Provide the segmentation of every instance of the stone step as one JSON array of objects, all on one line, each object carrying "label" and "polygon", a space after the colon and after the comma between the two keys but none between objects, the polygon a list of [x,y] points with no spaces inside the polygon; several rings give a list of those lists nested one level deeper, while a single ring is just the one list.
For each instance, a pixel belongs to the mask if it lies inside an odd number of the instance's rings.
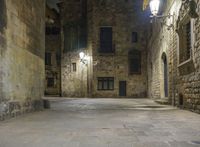
[{"label": "stone step", "polygon": [[168,98],[164,98],[160,99],[155,99],[154,101],[159,104],[165,105],[169,105],[169,101]]}]

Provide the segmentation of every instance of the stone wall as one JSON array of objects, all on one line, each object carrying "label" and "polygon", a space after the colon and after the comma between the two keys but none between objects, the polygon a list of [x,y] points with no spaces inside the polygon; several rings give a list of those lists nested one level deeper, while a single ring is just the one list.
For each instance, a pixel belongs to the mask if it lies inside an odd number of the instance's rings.
[{"label": "stone wall", "polygon": [[[130,0],[126,1],[117,0],[113,1],[100,1],[96,0],[92,2],[90,18],[89,29],[91,33],[91,43],[93,55],[93,62],[97,64],[93,64],[93,87],[92,92],[93,97],[119,97],[119,81],[127,81],[127,97],[146,97],[147,89],[146,52],[146,47],[145,24],[147,20],[145,15],[141,9],[142,7],[141,2],[131,1]],[[113,33],[113,47],[115,52],[110,54],[106,53],[103,54],[98,52],[100,45],[100,26],[108,26],[112,27]],[[141,74],[129,74],[129,60],[128,56],[130,51],[137,50],[141,51],[142,55],[141,66]],[[100,77],[114,77],[114,91],[107,91],[97,90],[98,81],[97,78]],[[138,32],[138,42],[134,43],[131,40],[132,32]]]},{"label": "stone wall", "polygon": [[[79,53],[81,51],[76,51],[78,52],[74,52],[68,53],[63,55],[62,60],[62,94],[63,96],[72,97],[87,97],[87,84],[88,80],[87,71],[88,73],[87,68],[90,65],[86,65],[80,62]],[[73,71],[73,64],[76,64],[76,71]]]},{"label": "stone wall", "polygon": [[[83,49],[72,51],[67,53],[63,53],[62,58],[62,90],[63,96],[76,97],[86,96],[95,97],[119,97],[119,81],[127,81],[127,97],[146,97],[147,93],[147,62],[146,43],[147,39],[145,33],[146,29],[145,27],[148,20],[144,13],[141,11],[142,5],[142,1],[139,2],[115,0],[116,1],[111,1],[87,0],[87,12],[83,14],[87,14],[87,47]],[[84,1],[83,1],[80,6],[79,2],[71,1],[61,3],[62,23],[63,25],[70,22],[75,22],[80,19],[81,13]],[[100,38],[100,26],[111,26],[113,30],[113,47],[115,48],[115,52],[110,54],[101,54],[98,52],[100,45],[99,46]],[[141,63],[141,74],[129,74],[129,52],[133,50],[137,50],[141,51],[142,56]],[[109,91],[107,90],[97,90],[98,80],[97,82],[98,77],[114,77],[114,90]],[[85,52],[87,56],[87,66],[83,66],[80,62],[80,59],[78,55],[81,50]],[[138,32],[138,43],[132,43],[131,38],[132,32]],[[71,72],[72,67],[71,66],[73,62],[77,64],[77,72]],[[72,4],[74,9],[72,11]],[[78,11],[80,13],[75,13]],[[64,39],[64,33],[63,36]]]},{"label": "stone wall", "polygon": [[45,4],[45,0],[34,0],[36,1],[28,0],[0,0],[0,51],[1,55],[0,60],[0,118],[4,119],[7,117],[13,116],[34,110],[42,109],[42,104],[41,97],[43,96],[44,88],[44,54],[45,46],[44,37]]},{"label": "stone wall", "polygon": [[[86,14],[87,8],[87,1],[85,0],[78,1],[71,0],[67,1],[63,1],[60,5],[61,20],[62,32],[62,47],[61,66],[62,96],[71,97],[87,97],[88,93],[88,77],[90,64],[88,60],[86,64],[81,63],[80,61],[79,54],[80,52],[84,52],[89,58],[87,47],[80,43],[83,42],[88,39],[87,38],[86,34],[82,34],[83,30],[86,32],[87,28],[86,26],[87,18]],[[70,42],[71,44],[67,46],[65,44],[66,42]],[[71,36],[67,35],[71,33]],[[80,37],[84,35],[86,37]],[[72,48],[67,48],[70,47]]]},{"label": "stone wall", "polygon": [[[46,9],[46,26],[45,45],[45,51],[48,55],[49,53],[50,62],[52,63],[46,63],[45,68],[45,95],[51,96],[59,96],[61,93],[61,50],[61,36],[60,31],[61,33],[60,24],[60,19],[59,12],[58,12],[54,9],[49,8],[49,6],[47,6]],[[50,83],[50,84],[47,82],[52,82],[48,80],[51,79],[53,79],[53,83]]]},{"label": "stone wall", "polygon": [[[174,105],[178,106],[195,111],[199,112],[200,96],[200,89],[199,85],[200,81],[200,68],[199,54],[200,50],[199,45],[200,39],[199,35],[200,27],[200,21],[199,17],[195,18],[191,18],[191,13],[187,12],[188,4],[184,5],[184,1],[178,0],[169,1],[164,11],[163,15],[171,14],[175,16],[170,19],[166,18],[164,20],[167,25],[173,24],[173,27],[170,28],[165,25],[161,25],[160,20],[157,20],[157,22],[153,22],[149,44],[148,65],[148,73],[149,77],[148,80],[149,88],[148,93],[149,97],[156,98],[160,98],[164,97],[163,69],[162,56],[164,52],[167,56],[168,72],[168,101]],[[179,42],[179,36],[177,33],[178,26],[183,16],[187,16],[188,13],[190,21],[191,19],[193,29],[191,33],[193,37],[192,47],[192,51],[190,59],[184,63],[180,63],[180,57],[179,52],[181,51],[179,47],[183,42]],[[200,15],[200,8],[199,10],[200,2],[198,1],[193,1],[197,3],[197,9],[194,10]]]}]

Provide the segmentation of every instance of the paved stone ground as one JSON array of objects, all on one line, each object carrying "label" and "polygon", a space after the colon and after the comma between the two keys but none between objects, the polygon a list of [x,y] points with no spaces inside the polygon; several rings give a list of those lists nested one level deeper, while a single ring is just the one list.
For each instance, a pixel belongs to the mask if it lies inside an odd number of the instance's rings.
[{"label": "paved stone ground", "polygon": [[200,147],[200,115],[187,111],[179,110],[169,106],[162,106],[153,102],[152,100],[144,99],[61,99],[59,100],[51,99],[52,109],[34,113],[3,122],[0,122],[0,147]]}]

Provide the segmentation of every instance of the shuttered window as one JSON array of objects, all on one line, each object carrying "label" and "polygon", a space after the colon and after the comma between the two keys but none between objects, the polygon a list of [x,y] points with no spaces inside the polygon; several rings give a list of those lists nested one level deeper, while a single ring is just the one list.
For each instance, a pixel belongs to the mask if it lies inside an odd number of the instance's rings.
[{"label": "shuttered window", "polygon": [[129,74],[141,74],[141,52],[137,50],[136,50],[129,52]]},{"label": "shuttered window", "polygon": [[99,52],[102,53],[113,53],[114,51],[112,40],[113,37],[112,32],[112,27],[101,27],[100,30],[100,47]]},{"label": "shuttered window", "polygon": [[51,66],[51,53],[47,53],[46,51],[45,56],[45,65],[47,65]]},{"label": "shuttered window", "polygon": [[47,87],[49,88],[53,88],[55,83],[54,82],[54,78],[48,78],[47,81]]},{"label": "shuttered window", "polygon": [[183,63],[185,61],[189,60],[191,56],[192,48],[192,41],[191,34],[192,36],[191,32],[192,34],[191,29],[191,21],[188,21],[188,23],[184,24],[179,31],[179,59],[180,61],[178,62]]},{"label": "shuttered window", "polygon": [[132,32],[132,43],[137,43],[138,41],[138,33],[136,32]]}]

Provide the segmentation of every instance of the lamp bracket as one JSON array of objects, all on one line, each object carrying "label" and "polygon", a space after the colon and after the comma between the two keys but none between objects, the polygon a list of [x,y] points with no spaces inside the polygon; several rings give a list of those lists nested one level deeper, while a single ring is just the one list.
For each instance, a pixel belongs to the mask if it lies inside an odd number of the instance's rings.
[{"label": "lamp bracket", "polygon": [[87,65],[88,64],[86,59],[80,59],[80,62],[84,64],[85,65]]},{"label": "lamp bracket", "polygon": [[167,15],[151,15],[150,18],[155,20],[159,19],[163,19],[162,20],[161,24],[168,27],[166,28],[169,30],[172,28],[174,28],[174,25],[173,24],[167,25],[169,24],[166,24],[165,20],[166,18],[170,19],[171,17],[174,18],[174,15],[169,14]]},{"label": "lamp bracket", "polygon": [[151,15],[150,18],[156,18],[161,19],[173,17],[174,15],[169,14],[167,15]]}]

